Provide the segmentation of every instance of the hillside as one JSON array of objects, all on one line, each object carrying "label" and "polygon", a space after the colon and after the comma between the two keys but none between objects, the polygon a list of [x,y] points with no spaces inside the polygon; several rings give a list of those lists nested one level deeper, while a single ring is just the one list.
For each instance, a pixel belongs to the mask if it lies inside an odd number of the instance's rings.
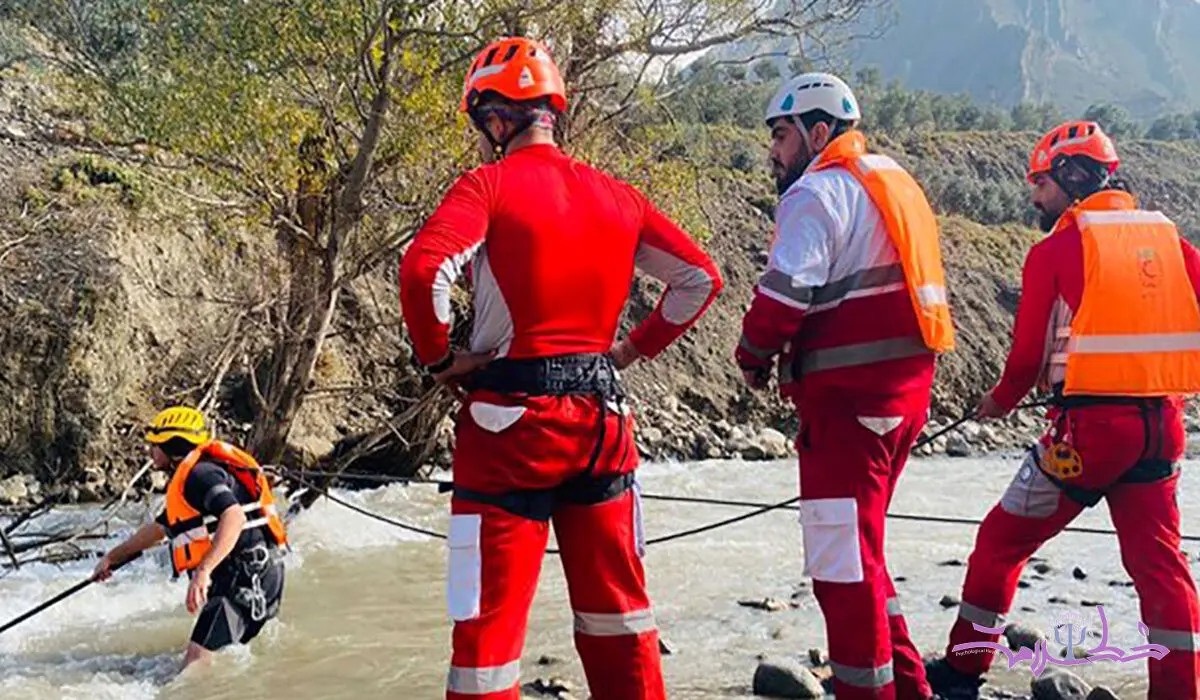
[{"label": "hillside", "polygon": [[[224,434],[237,440],[248,426],[247,377],[242,358],[232,361],[227,329],[236,308],[222,302],[222,290],[253,288],[271,246],[203,204],[206,194],[165,187],[135,166],[113,166],[102,158],[10,134],[0,140],[0,164],[9,175],[0,191],[0,267],[0,406],[0,477],[21,472],[47,483],[62,482],[65,497],[88,499],[118,488],[142,459],[137,430],[154,406],[173,397],[210,397]],[[774,197],[764,168],[763,133],[713,126],[709,153],[695,180],[711,234],[706,244],[721,266],[728,289],[694,331],[656,361],[629,371],[647,456],[685,458],[735,454],[768,456],[780,446],[765,449],[740,441],[735,428],[751,440],[769,426],[791,435],[791,416],[774,395],[746,391],[731,360],[744,307],[764,263]],[[1022,176],[1025,151],[1034,134],[960,132],[873,139],[917,173],[939,208],[959,347],[940,367],[935,407],[939,415],[958,415],[996,378],[1004,355],[1024,252],[1039,235],[1019,223],[1026,212]],[[421,389],[402,368],[407,354],[395,299],[394,267],[390,263],[366,278],[342,301],[348,316],[324,350],[309,400],[291,437],[294,453],[312,459],[349,444],[403,409]],[[1163,207],[1194,238],[1200,231],[1200,143],[1122,143],[1128,177],[1150,206]],[[650,310],[659,290],[651,279],[637,281],[626,326]],[[673,157],[687,162],[697,156],[685,151]]]},{"label": "hillside", "polygon": [[[1054,103],[1066,114],[1080,114],[1092,103],[1116,103],[1141,120],[1200,108],[1200,48],[1194,38],[1200,35],[1200,3],[1188,0],[893,0],[881,16],[869,12],[855,30],[858,36],[868,36],[839,55],[856,67],[877,66],[888,80],[897,79],[910,88],[946,94],[966,93],[979,102],[1010,107],[1019,103]],[[752,42],[721,54],[742,57],[785,48],[783,43]]]},{"label": "hillside", "polygon": [[[878,41],[864,41],[856,47],[856,61],[880,66],[887,76],[900,78],[910,87],[941,92],[967,92],[977,99],[1009,105],[1022,101],[1055,103],[1068,113],[1082,112],[1090,103],[1115,102],[1141,118],[1200,107],[1200,51],[1193,39],[1200,34],[1200,5],[1190,0],[990,0],[963,2],[956,0],[898,0],[895,26]],[[936,32],[937,41],[929,41],[930,28]]]}]

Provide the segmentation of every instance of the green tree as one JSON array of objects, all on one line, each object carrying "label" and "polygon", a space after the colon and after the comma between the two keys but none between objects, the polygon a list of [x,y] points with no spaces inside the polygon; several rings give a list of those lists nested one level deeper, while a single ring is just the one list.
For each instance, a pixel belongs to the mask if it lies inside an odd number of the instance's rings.
[{"label": "green tree", "polygon": [[760,79],[764,81],[777,81],[781,76],[780,72],[776,64],[770,61],[765,60],[755,63],[753,70],[755,75]]},{"label": "green tree", "polygon": [[88,117],[91,138],[113,145],[139,143],[174,163],[193,166],[245,199],[247,212],[278,242],[280,271],[264,276],[258,298],[245,300],[244,326],[269,328],[265,361],[248,368],[256,410],[250,446],[264,462],[279,458],[349,281],[393,258],[471,155],[462,117],[455,118],[466,62],[490,40],[503,35],[529,35],[545,41],[561,68],[569,90],[570,110],[561,128],[565,142],[585,153],[611,154],[612,128],[638,104],[651,104],[666,86],[655,66],[672,65],[685,55],[741,40],[789,35],[802,43],[818,39],[832,27],[852,25],[881,0],[790,0],[766,16],[754,0],[709,0],[645,5],[634,0],[586,0],[546,5],[517,0],[281,0],[269,3],[220,0],[31,0],[0,5],[7,17],[42,35],[27,48],[64,78],[78,114]]},{"label": "green tree", "polygon": [[1155,120],[1147,130],[1146,137],[1150,139],[1161,140],[1181,140],[1199,138],[1196,130],[1197,122],[1194,115],[1175,114],[1161,117]]},{"label": "green tree", "polygon": [[1123,107],[1106,103],[1090,105],[1083,115],[1083,119],[1098,122],[1103,130],[1114,138],[1136,138],[1140,132],[1140,127]]}]

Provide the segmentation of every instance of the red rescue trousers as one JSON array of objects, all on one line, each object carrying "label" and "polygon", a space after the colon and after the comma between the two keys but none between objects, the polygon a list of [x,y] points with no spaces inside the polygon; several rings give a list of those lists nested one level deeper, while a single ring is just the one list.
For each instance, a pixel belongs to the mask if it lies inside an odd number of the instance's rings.
[{"label": "red rescue trousers", "polygon": [[[498,506],[455,496],[451,504],[448,573],[449,614],[454,621],[452,656],[446,695],[447,700],[519,700],[520,664],[530,612],[552,524],[555,530],[574,616],[575,646],[582,660],[592,698],[596,700],[661,700],[666,697],[655,621],[646,588],[641,556],[642,539],[640,501],[636,486],[597,504],[558,503],[549,521],[520,516]],[[459,418],[454,470],[455,486],[493,494],[529,489],[550,489],[582,472],[596,444],[599,421],[596,399],[581,397],[510,398],[479,391],[471,397]],[[594,472],[597,476],[625,473],[638,462],[632,439],[633,419],[614,411],[607,416],[604,442]]]},{"label": "red rescue trousers", "polygon": [[911,640],[885,559],[885,517],[911,448],[927,420],[926,410],[865,415],[848,407],[825,404],[810,411],[801,411],[802,428],[797,443],[800,466],[800,512],[805,554],[805,575],[812,576],[814,592],[824,616],[836,697],[840,700],[926,700],[932,696],[921,657]]},{"label": "red rescue trousers", "polygon": [[[1083,474],[1062,483],[1094,491],[1103,489],[1118,536],[1123,565],[1131,577],[1140,600],[1141,620],[1149,629],[1149,641],[1170,649],[1162,660],[1149,659],[1149,700],[1200,700],[1200,607],[1195,584],[1181,549],[1180,514],[1176,499],[1178,474],[1142,483],[1118,481],[1137,463],[1149,456],[1175,462],[1181,458],[1185,443],[1182,415],[1177,402],[1145,415],[1138,407],[1105,405],[1050,412],[1054,425],[1032,450],[1001,499],[982,523],[968,566],[959,616],[953,627],[946,653],[950,666],[971,676],[987,672],[996,655],[952,651],[958,644],[999,640],[999,635],[976,631],[975,625],[999,630],[1011,606],[1024,565],[1042,544],[1066,528],[1086,507],[1066,494],[1038,467],[1047,448],[1066,434],[1081,458]],[[1128,641],[1127,646],[1146,643],[1140,639]]]}]

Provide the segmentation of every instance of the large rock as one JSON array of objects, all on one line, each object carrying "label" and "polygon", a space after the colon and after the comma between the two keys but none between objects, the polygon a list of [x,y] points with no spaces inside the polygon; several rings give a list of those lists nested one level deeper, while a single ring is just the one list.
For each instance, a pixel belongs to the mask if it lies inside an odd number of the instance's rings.
[{"label": "large rock", "polygon": [[1084,681],[1073,673],[1053,667],[1047,667],[1043,674],[1031,680],[1031,690],[1033,694],[1033,700],[1087,700],[1092,688]]},{"label": "large rock", "polygon": [[752,444],[760,450],[766,458],[773,459],[785,457],[789,454],[789,449],[790,445],[786,436],[782,433],[772,428],[765,428],[753,439]]},{"label": "large rock", "polygon": [[1087,696],[1087,700],[1121,700],[1116,694],[1115,692],[1103,686],[1099,686],[1092,689],[1091,693]]},{"label": "large rock", "polygon": [[825,693],[821,683],[811,671],[803,666],[797,660],[781,658],[767,658],[760,662],[755,672],[753,680],[753,692],[756,696],[807,699],[824,697]]},{"label": "large rock", "polygon": [[1022,648],[1026,648],[1033,650],[1036,646],[1038,641],[1049,638],[1042,632],[1034,628],[1015,623],[1007,626],[1005,633],[1005,638],[1011,650],[1016,651]]},{"label": "large rock", "polygon": [[960,435],[953,435],[948,438],[946,446],[946,455],[953,457],[968,457],[971,453],[971,448],[966,438]]},{"label": "large rock", "polygon": [[0,504],[7,505],[14,505],[22,502],[28,497],[29,493],[24,476],[19,474],[0,481]]}]

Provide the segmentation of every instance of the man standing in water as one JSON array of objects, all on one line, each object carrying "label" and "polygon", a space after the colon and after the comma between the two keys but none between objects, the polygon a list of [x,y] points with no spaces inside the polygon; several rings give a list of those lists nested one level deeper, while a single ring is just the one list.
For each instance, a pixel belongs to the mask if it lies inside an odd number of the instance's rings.
[{"label": "man standing in water", "polygon": [[980,418],[1005,417],[1036,384],[1053,393],[1049,429],[1032,449],[1005,494],[980,527],[968,568],[958,617],[951,632],[946,657],[928,668],[935,689],[953,700],[974,700],[994,655],[952,651],[959,644],[996,641],[999,635],[976,631],[975,627],[1002,628],[1027,559],[1087,508],[1106,498],[1118,534],[1123,563],[1134,582],[1150,641],[1170,649],[1165,658],[1149,660],[1149,700],[1198,700],[1200,694],[1200,606],[1186,557],[1181,553],[1180,514],[1175,496],[1185,441],[1181,394],[1200,392],[1200,256],[1161,212],[1140,210],[1134,197],[1115,179],[1119,158],[1111,141],[1095,122],[1068,122],[1047,133],[1032,151],[1027,175],[1046,236],[1028,252],[1010,354],[1001,381],[981,401]]},{"label": "man standing in water", "polygon": [[809,73],[787,80],[770,102],[766,116],[772,139],[770,156],[780,200],[768,263],[745,318],[736,358],[750,387],[764,389],[777,360],[781,392],[795,404],[802,425],[797,441],[805,567],[825,617],[835,693],[840,700],[879,699],[924,700],[931,697],[920,655],[910,638],[885,561],[884,544],[885,513],[911,448],[926,421],[937,354],[953,348],[953,331],[946,295],[936,219],[919,185],[891,158],[867,153],[865,137],[855,127],[861,116],[855,96],[843,81],[829,74]]},{"label": "man standing in water", "polygon": [[122,562],[169,537],[174,575],[187,572],[190,578],[186,601],[188,613],[199,615],[184,657],[183,668],[197,662],[209,662],[213,652],[235,643],[246,644],[259,634],[266,622],[277,615],[283,594],[284,570],[280,549],[287,545],[287,537],[265,474],[251,455],[230,444],[211,439],[201,412],[182,406],[165,409],[153,420],[146,435],[155,469],[174,472],[167,487],[164,512],[105,555],[94,568],[97,581],[109,578],[114,563]]},{"label": "man standing in water", "polygon": [[[453,462],[454,492],[448,542],[448,608],[455,627],[446,698],[517,699],[527,620],[553,519],[575,619],[575,641],[595,700],[657,700],[665,698],[656,627],[644,581],[640,508],[633,477],[639,458],[618,372],[638,359],[655,357],[699,319],[722,288],[722,279],[710,258],[637,190],[564,154],[556,145],[552,128],[568,107],[562,78],[543,45],[525,38],[503,38],[486,47],[468,69],[461,105],[480,133],[480,149],[486,164],[461,176],[403,256],[400,279],[403,313],[418,359],[438,381],[457,384],[467,391],[458,417]],[[667,283],[657,308],[625,339],[613,344],[636,266]],[[466,267],[474,286],[474,314],[469,353],[451,349],[451,286]]]}]

